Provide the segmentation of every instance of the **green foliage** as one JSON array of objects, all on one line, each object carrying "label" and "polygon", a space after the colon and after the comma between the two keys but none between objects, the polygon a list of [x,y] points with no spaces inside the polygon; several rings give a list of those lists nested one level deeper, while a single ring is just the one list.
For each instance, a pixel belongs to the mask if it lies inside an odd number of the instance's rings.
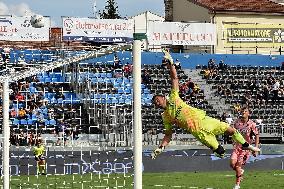
[{"label": "green foliage", "polygon": [[99,11],[99,15],[101,19],[120,19],[121,17],[118,12],[119,12],[118,9],[117,2],[116,4],[115,0],[107,0],[106,3],[105,9],[101,12],[102,11]]}]

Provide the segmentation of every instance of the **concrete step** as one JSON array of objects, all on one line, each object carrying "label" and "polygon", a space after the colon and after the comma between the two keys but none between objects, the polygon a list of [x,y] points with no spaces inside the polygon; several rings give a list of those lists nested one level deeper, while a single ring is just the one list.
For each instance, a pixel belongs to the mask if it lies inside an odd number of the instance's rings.
[{"label": "concrete step", "polygon": [[195,70],[185,70],[185,74],[188,75],[189,78],[200,87],[200,89],[204,91],[205,96],[205,100],[209,101],[208,102],[208,104],[212,105],[214,109],[218,111],[221,114],[226,111],[226,112],[231,113],[231,109],[230,109],[229,105],[226,104],[224,99],[219,98],[221,97],[215,96],[215,91],[217,90],[212,90],[213,85],[206,82],[199,73],[200,73],[200,70],[193,69]]}]

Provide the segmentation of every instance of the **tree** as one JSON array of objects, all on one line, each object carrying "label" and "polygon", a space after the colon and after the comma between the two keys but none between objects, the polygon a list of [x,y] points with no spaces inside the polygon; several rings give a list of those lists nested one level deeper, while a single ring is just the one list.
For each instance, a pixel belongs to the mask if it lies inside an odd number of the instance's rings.
[{"label": "tree", "polygon": [[116,0],[107,0],[106,3],[105,10],[104,8],[103,12],[99,11],[99,15],[101,19],[120,19],[121,17],[118,12],[118,7],[116,2],[114,1]]}]

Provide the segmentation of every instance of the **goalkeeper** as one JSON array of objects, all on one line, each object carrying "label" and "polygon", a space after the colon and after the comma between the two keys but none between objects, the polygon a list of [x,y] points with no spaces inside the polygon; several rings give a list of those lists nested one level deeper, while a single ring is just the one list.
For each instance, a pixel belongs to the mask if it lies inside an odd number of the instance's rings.
[{"label": "goalkeeper", "polygon": [[40,140],[38,140],[36,145],[33,150],[33,153],[35,157],[35,159],[37,163],[37,174],[39,174],[46,175],[45,168],[45,160],[44,153],[45,149]]},{"label": "goalkeeper", "polygon": [[170,76],[172,84],[172,88],[169,96],[168,97],[161,95],[155,95],[152,100],[155,105],[160,108],[164,109],[162,116],[163,122],[165,129],[165,134],[162,141],[160,145],[157,149],[153,151],[151,155],[154,160],[164,149],[168,145],[171,140],[172,134],[172,125],[185,129],[190,133],[203,144],[209,148],[213,150],[214,154],[218,157],[223,158],[225,153],[225,149],[217,142],[216,135],[227,134],[231,136],[234,141],[242,145],[242,148],[248,150],[259,153],[260,149],[251,145],[245,141],[243,137],[237,130],[226,123],[211,117],[207,116],[205,111],[190,106],[183,101],[179,96],[179,83],[177,73],[170,54],[164,50],[165,58],[168,62],[168,67],[170,70]]}]

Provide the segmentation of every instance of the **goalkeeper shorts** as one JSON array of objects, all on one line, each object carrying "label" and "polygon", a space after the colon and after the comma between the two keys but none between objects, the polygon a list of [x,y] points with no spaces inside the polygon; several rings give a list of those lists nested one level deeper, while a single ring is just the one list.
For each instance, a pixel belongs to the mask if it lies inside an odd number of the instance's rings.
[{"label": "goalkeeper shorts", "polygon": [[41,155],[39,156],[35,156],[35,160],[38,161],[46,160],[45,159],[45,157]]},{"label": "goalkeeper shorts", "polygon": [[216,138],[216,135],[223,135],[227,130],[229,126],[230,125],[217,119],[206,116],[205,117],[205,118],[201,120],[199,130],[192,132],[193,136],[195,136],[200,142],[213,150],[215,150],[217,149],[219,144]]}]

